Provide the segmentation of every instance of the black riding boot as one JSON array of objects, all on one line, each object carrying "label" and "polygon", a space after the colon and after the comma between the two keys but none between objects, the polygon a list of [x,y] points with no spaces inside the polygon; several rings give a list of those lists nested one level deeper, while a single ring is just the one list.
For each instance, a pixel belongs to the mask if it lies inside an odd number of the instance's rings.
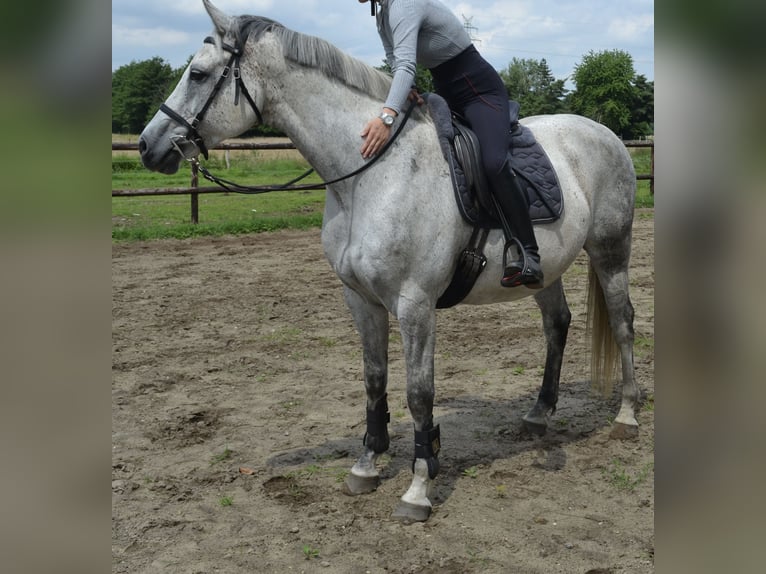
[{"label": "black riding boot", "polygon": [[506,231],[506,251],[514,244],[521,249],[521,258],[505,264],[506,253],[504,253],[504,272],[501,281],[501,286],[508,287],[525,286],[532,289],[538,289],[543,287],[544,277],[540,262],[538,247],[529,213],[529,208],[526,194],[519,185],[517,177],[506,163],[505,167],[495,179],[493,188],[497,202],[502,210],[505,221],[503,227],[508,227],[514,238],[507,237]]}]

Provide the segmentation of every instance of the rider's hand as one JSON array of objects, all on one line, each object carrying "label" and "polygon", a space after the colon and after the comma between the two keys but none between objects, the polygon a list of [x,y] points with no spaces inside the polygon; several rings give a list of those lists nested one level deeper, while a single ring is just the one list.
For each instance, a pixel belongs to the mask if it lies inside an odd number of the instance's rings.
[{"label": "rider's hand", "polygon": [[419,106],[424,104],[424,100],[423,98],[414,87],[410,92],[408,96],[408,101],[415,101]]},{"label": "rider's hand", "polygon": [[376,117],[368,122],[363,129],[360,135],[364,140],[360,150],[361,154],[364,159],[368,159],[378,153],[388,140],[391,134],[391,127],[385,125],[381,119]]}]

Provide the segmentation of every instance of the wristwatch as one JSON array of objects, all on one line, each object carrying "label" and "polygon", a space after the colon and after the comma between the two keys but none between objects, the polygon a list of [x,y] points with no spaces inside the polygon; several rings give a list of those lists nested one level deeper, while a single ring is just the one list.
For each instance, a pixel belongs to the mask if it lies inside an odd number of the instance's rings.
[{"label": "wristwatch", "polygon": [[384,112],[379,115],[379,117],[383,122],[388,127],[392,126],[395,120],[395,117],[385,112]]}]

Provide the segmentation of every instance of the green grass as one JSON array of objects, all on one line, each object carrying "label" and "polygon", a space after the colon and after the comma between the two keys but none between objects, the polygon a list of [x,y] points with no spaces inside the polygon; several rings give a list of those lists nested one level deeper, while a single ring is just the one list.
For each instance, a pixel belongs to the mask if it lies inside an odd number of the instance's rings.
[{"label": "green grass", "polygon": [[647,481],[654,468],[653,461],[647,464],[637,471],[631,472],[627,470],[619,459],[614,459],[609,467],[602,468],[602,473],[604,477],[612,486],[618,490],[628,492],[632,492],[641,484]]},{"label": "green grass", "polygon": [[478,468],[475,466],[473,466],[463,470],[462,475],[470,478],[475,479],[478,475]]},{"label": "green grass", "polygon": [[335,466],[323,466],[319,464],[311,464],[301,469],[285,473],[283,476],[291,481],[291,487],[304,496],[304,486],[301,481],[305,482],[316,477],[325,476],[330,476],[334,478],[335,482],[343,482],[348,474],[348,469]]},{"label": "green grass", "polygon": [[234,453],[227,446],[223,452],[213,456],[210,463],[211,466],[225,461],[231,459]]},{"label": "green grass", "polygon": [[292,346],[301,341],[303,333],[301,329],[294,327],[285,327],[283,328],[277,329],[260,337],[262,341],[276,345],[281,345]]},{"label": "green grass", "polygon": [[[198,236],[214,236],[264,232],[282,229],[305,229],[321,227],[325,196],[325,190],[309,191],[279,191],[254,195],[247,195],[225,192],[199,195],[199,224],[191,224],[191,197],[187,195],[124,197],[112,197],[112,238],[117,241],[146,240],[169,238],[183,239]],[[222,157],[213,156],[203,164],[218,176],[247,185],[259,185],[284,183],[304,173],[309,167],[305,161],[292,159],[268,159],[268,151],[253,151],[232,157],[228,170]],[[136,154],[114,152],[112,159],[112,189],[129,189],[190,187],[191,169],[184,162],[178,173],[169,176],[148,171],[141,164]],[[650,173],[650,150],[645,148],[630,148],[637,174]],[[654,207],[654,201],[648,181],[637,181],[636,208]],[[316,183],[321,180],[315,173],[300,183]],[[199,186],[214,185],[200,176]]]},{"label": "green grass", "polygon": [[[647,174],[651,173],[651,149],[647,148],[629,148],[630,155],[633,159],[634,166],[636,174]],[[650,181],[646,180],[639,180],[637,186],[635,204],[635,208],[650,208],[654,207],[654,198],[650,192]]]},{"label": "green grass", "polygon": [[654,348],[654,339],[648,337],[637,335],[634,340],[634,351],[638,357],[644,357],[649,353],[653,352]]},{"label": "green grass", "polygon": [[[231,158],[229,169],[223,158],[211,155],[209,160],[202,160],[202,164],[214,174],[223,178],[247,184],[271,184],[285,182],[305,173],[311,167],[304,160],[284,159],[269,159],[266,151],[254,151],[240,154]],[[188,163],[182,162],[177,174],[167,175],[150,171],[145,168],[136,154],[128,152],[114,152],[112,158],[112,189],[131,189],[177,187],[188,187],[191,181],[191,169]],[[300,183],[315,183],[320,181],[320,177],[313,173]],[[199,186],[214,185],[200,174],[199,179]]]},{"label": "green grass", "polygon": [[[191,197],[187,195],[120,197],[112,197],[112,237],[116,240],[141,240],[264,232],[287,228],[306,229],[321,226],[325,195],[324,190],[309,191],[282,191],[253,195],[227,193],[199,194],[199,224],[191,224]],[[216,175],[247,185],[257,185],[283,183],[303,174],[308,168],[306,162],[286,159],[267,161],[257,161],[252,156],[233,160],[228,170],[222,160],[212,159],[204,164]],[[138,158],[125,155],[113,155],[112,166],[112,189],[140,189],[190,186],[191,171],[184,163],[178,173],[170,176],[150,172],[142,167]],[[316,183],[320,181],[315,173],[300,183]],[[200,177],[199,186],[213,186],[210,182]]]}]

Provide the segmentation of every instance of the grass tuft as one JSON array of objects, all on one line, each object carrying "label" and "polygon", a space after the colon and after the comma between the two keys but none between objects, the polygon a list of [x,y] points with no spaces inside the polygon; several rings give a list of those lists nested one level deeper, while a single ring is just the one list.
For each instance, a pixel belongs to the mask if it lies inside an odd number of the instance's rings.
[{"label": "grass tuft", "polygon": [[654,469],[654,464],[651,462],[636,472],[632,473],[628,471],[620,460],[614,459],[609,467],[604,468],[602,472],[606,480],[619,491],[632,492],[641,484],[646,481],[649,475]]},{"label": "grass tuft", "polygon": [[475,466],[473,466],[463,470],[462,475],[474,479],[478,476],[478,468]]}]

